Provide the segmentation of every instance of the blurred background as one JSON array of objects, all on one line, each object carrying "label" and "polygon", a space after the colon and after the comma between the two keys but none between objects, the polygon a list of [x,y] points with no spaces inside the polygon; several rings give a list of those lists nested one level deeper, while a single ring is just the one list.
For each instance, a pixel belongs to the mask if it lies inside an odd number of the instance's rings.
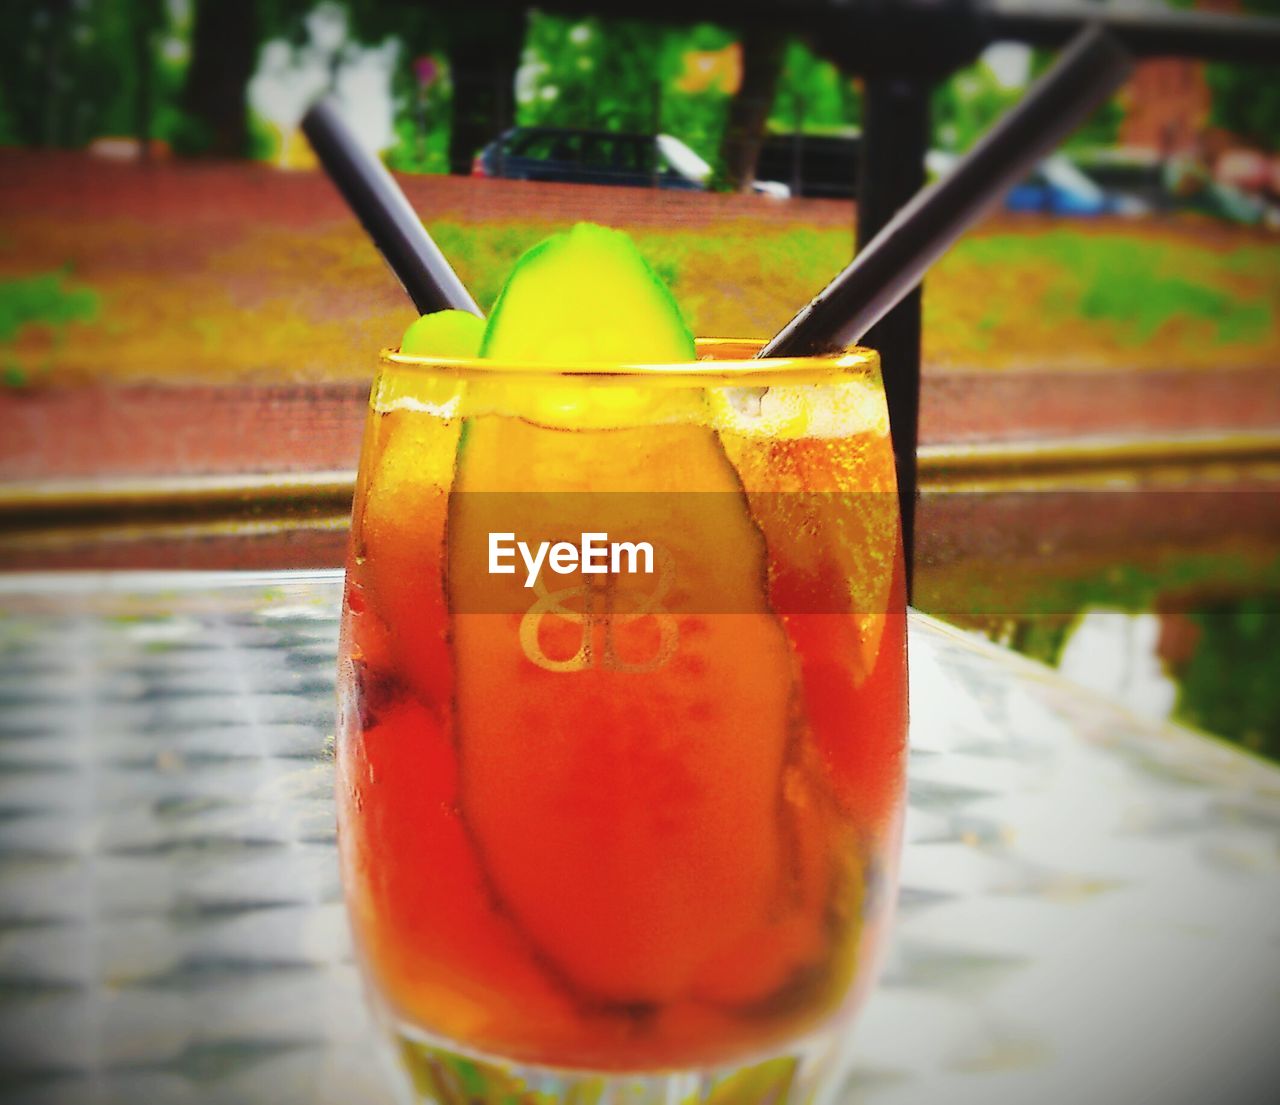
[{"label": "blurred background", "polygon": [[[777,2],[767,23],[728,3],[651,4],[649,19],[615,17],[613,4],[439,4],[394,0],[9,0],[0,10],[0,568],[339,566],[364,403],[378,348],[395,344],[414,311],[323,174],[297,126],[310,100],[329,89],[367,144],[384,158],[481,306],[488,308],[515,258],[544,235],[586,218],[630,231],[700,334],[769,337],[854,253],[868,60],[879,44],[829,33],[834,4]],[[1280,67],[1184,56],[1144,56],[1129,84],[937,265],[924,286],[917,606],[1045,661],[1150,716],[1174,717],[1273,758],[1280,757],[1280,617],[1280,318]],[[927,125],[926,175],[943,173],[1052,60],[1053,49],[1025,38],[941,51],[954,3],[938,4],[918,33]],[[1171,9],[1280,17],[1278,0],[1077,4],[1080,9],[1155,20]]]}]

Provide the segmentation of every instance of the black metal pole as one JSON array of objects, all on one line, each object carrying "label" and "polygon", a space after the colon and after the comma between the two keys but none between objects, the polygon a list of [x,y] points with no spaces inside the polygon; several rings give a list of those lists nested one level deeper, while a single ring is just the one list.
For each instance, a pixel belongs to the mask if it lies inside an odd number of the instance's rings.
[{"label": "black metal pole", "polygon": [[980,34],[985,41],[1014,40],[1053,48],[1066,42],[1086,24],[1095,23],[1113,34],[1132,54],[1139,56],[1175,56],[1244,63],[1275,64],[1280,60],[1280,19],[1236,12],[1164,9],[1151,5],[1126,9],[1083,0],[979,0],[977,11]]},{"label": "black metal pole", "polygon": [[[876,76],[865,81],[857,209],[857,239],[859,248],[869,242],[924,185],[925,159],[930,139],[930,84],[923,78]],[[867,333],[863,343],[880,353],[891,422],[901,509],[908,598],[912,589],[917,475],[916,459],[921,365],[921,289],[917,287]]]}]

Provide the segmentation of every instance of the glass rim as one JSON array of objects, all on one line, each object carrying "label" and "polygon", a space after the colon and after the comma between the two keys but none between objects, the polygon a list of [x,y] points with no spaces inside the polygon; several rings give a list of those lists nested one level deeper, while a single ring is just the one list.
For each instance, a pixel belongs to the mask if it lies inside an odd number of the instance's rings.
[{"label": "glass rim", "polygon": [[765,345],[764,340],[727,338],[700,338],[696,340],[697,361],[668,363],[568,362],[556,363],[405,355],[393,349],[383,349],[379,355],[379,367],[463,379],[500,379],[571,380],[607,383],[660,383],[684,386],[754,386],[772,384],[830,383],[842,377],[879,373],[879,352],[866,347],[851,346],[840,352],[799,357],[755,358],[753,354]]}]

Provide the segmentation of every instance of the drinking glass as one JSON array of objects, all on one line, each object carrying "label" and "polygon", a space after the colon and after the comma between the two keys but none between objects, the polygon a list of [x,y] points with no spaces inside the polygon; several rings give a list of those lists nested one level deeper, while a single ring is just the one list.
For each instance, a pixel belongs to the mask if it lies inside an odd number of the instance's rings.
[{"label": "drinking glass", "polygon": [[906,682],[904,581],[894,469],[877,355],[862,348],[822,357],[753,361],[750,341],[700,340],[696,364],[512,364],[383,354],[373,389],[355,499],[340,651],[337,792],[342,875],[365,985],[416,1101],[814,1101],[837,1090],[850,1016],[871,982],[894,896],[904,785]]}]

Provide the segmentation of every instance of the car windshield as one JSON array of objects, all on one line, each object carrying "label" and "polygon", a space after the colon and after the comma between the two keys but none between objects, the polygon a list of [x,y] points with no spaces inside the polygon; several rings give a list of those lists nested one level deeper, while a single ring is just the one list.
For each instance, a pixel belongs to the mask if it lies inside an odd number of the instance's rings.
[{"label": "car windshield", "polygon": [[663,133],[656,136],[656,144],[666,162],[678,173],[688,179],[700,182],[706,181],[712,174],[712,167],[694,151],[677,138]]},{"label": "car windshield", "polygon": [[518,134],[511,143],[509,151],[512,155],[542,160],[577,161],[580,155],[579,136],[569,132],[535,130]]},{"label": "car windshield", "polygon": [[583,149],[583,164],[592,168],[613,169],[631,172],[643,172],[648,171],[644,156],[644,142],[630,135],[591,135],[585,139]]}]

